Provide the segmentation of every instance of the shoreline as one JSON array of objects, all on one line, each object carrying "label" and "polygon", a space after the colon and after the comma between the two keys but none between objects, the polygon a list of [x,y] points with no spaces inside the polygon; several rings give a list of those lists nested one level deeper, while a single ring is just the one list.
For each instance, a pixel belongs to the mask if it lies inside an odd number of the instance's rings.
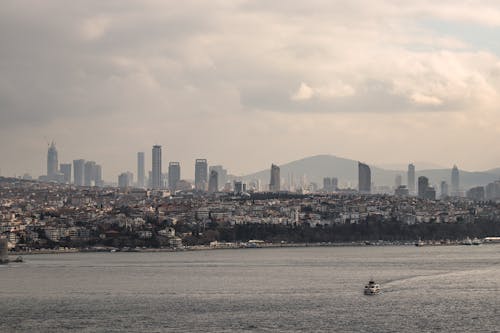
[{"label": "shoreline", "polygon": [[[421,247],[460,246],[468,246],[472,247],[479,246],[479,244],[473,245],[467,244],[463,244],[457,241],[446,243],[427,243],[418,245],[413,242],[378,242],[372,243],[368,242],[346,243],[287,243],[283,244],[279,243],[266,243],[253,246],[247,246],[236,243],[232,243],[228,244],[224,243],[215,246],[205,245],[201,245],[177,248],[127,248],[123,249],[112,247],[73,248],[59,249],[34,249],[27,251],[9,251],[8,256],[24,256],[46,254],[90,253],[106,252],[141,253],[172,252],[202,251],[219,250],[250,249],[283,248],[296,248],[319,247],[373,247],[398,246]],[[492,242],[481,243],[480,245],[496,244]]]}]

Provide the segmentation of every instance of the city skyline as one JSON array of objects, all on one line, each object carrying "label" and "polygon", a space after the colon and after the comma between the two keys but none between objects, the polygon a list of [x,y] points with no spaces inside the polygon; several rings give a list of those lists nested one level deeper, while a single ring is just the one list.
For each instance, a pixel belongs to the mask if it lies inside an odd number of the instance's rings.
[{"label": "city skyline", "polygon": [[[168,173],[162,173],[162,148],[159,144],[152,147],[152,170],[146,184],[145,173],[145,152],[137,152],[137,182],[134,182],[134,173],[127,171],[119,174],[117,183],[112,182],[106,184],[102,177],[102,166],[93,161],[77,160],[72,161],[75,170],[74,181],[71,181],[72,167],[70,163],[62,163],[58,165],[58,154],[56,146],[52,141],[47,152],[47,175],[40,176],[38,180],[67,184],[102,187],[116,184],[119,188],[126,189],[132,187],[158,189],[167,189],[174,194],[178,189],[178,183],[182,180],[187,187],[183,186],[183,190],[189,190],[189,181],[180,178],[181,167],[179,162],[172,161],[168,163]],[[192,190],[211,194],[222,191],[233,191],[241,194],[248,189],[259,192],[268,190],[271,192],[290,191],[332,192],[340,190],[353,190],[349,184],[347,188],[338,188],[338,177],[323,177],[323,188],[319,187],[318,183],[306,181],[306,173],[302,177],[300,187],[293,187],[294,180],[289,177],[288,182],[280,176],[280,167],[274,164],[271,165],[269,187],[262,189],[259,183],[263,180],[256,178],[251,179],[249,184],[240,177],[233,177],[233,184],[224,182],[227,178],[227,170],[220,165],[208,166],[207,159],[195,159],[195,165],[194,186]],[[451,170],[452,191],[449,195],[447,181],[441,180],[439,187],[439,197],[445,200],[448,196],[455,197],[469,197],[479,201],[495,192],[498,181],[465,189],[460,186],[460,171],[455,164]],[[381,193],[387,193],[387,189],[394,190],[394,195],[399,196],[415,195],[411,189],[414,184],[415,172],[415,164],[409,163],[407,174],[407,184],[403,185],[402,174],[396,174],[394,186],[386,189]],[[361,194],[370,194],[374,183],[371,178],[371,169],[369,165],[358,161],[358,186],[357,191]],[[429,185],[429,179],[425,176],[419,176],[418,181],[418,197],[435,201],[437,184]],[[285,180],[285,187],[281,187],[281,180]]]},{"label": "city skyline", "polygon": [[[37,177],[45,162],[45,138],[57,140],[61,163],[79,158],[100,161],[108,179],[135,165],[135,152],[147,149],[154,141],[168,146],[168,156],[186,166],[186,174],[192,174],[190,161],[203,156],[237,174],[245,174],[265,167],[270,161],[279,164],[311,155],[330,154],[368,161],[373,165],[414,161],[428,161],[443,165],[455,163],[465,170],[485,170],[500,166],[500,156],[494,143],[500,133],[498,107],[500,103],[500,49],[491,41],[498,40],[500,5],[445,2],[395,3],[381,0],[367,6],[363,1],[351,1],[349,7],[337,2],[270,4],[258,2],[251,6],[240,3],[146,3],[139,12],[133,2],[123,1],[118,5],[101,6],[101,2],[91,1],[71,5],[49,0],[43,5],[7,1],[0,10],[0,18],[6,27],[1,31],[0,76],[0,141],[10,143],[1,145],[1,174],[11,176],[27,172]],[[57,15],[53,8],[56,4],[67,15]],[[182,144],[172,144],[172,138],[182,138]]]},{"label": "city skyline", "polygon": [[[77,171],[71,178],[72,170],[79,168],[74,163],[91,163],[96,164],[96,162],[83,159],[79,159],[73,160],[73,165],[68,168],[69,163],[58,163],[58,151],[55,142],[50,142],[46,156],[46,165],[45,172],[40,172],[39,176],[41,180],[58,180],[62,177],[67,178],[69,172],[69,177],[74,184],[88,183],[91,180],[83,181],[78,181],[77,179],[81,173]],[[157,172],[162,175],[168,174],[168,170],[162,170],[161,166],[164,161],[161,153],[162,145],[153,145],[151,156],[151,166],[148,168],[145,161],[146,153],[142,151],[137,152],[136,169],[137,183],[140,187],[148,185],[145,182],[147,178],[146,173],[149,169],[150,177],[153,170],[153,166],[156,160],[159,165]],[[208,172],[214,169],[219,173],[219,178],[222,174],[222,180],[225,182],[228,172],[222,165],[214,165],[206,159],[195,158],[194,169],[194,173],[192,178],[189,176],[184,179],[196,181],[196,167],[199,161],[208,168],[204,176],[208,185]],[[415,180],[415,163],[409,163],[406,175],[406,184],[413,182],[409,179]],[[99,181],[108,181],[117,175],[110,176],[109,179],[102,177],[102,165],[96,165]],[[453,183],[459,169],[456,164],[453,164],[453,168],[449,168],[452,173],[451,182]],[[374,166],[383,169],[399,171],[404,172],[403,167],[395,168],[389,168],[369,163],[369,166]],[[446,167],[436,167],[430,163],[424,163],[424,165],[432,165],[433,167],[422,168],[423,171],[437,169],[441,169],[446,170]],[[317,155],[307,157],[304,159],[322,156],[330,156],[335,158],[346,159],[333,155]],[[181,165],[181,162],[173,161],[166,161],[168,167],[171,164]],[[247,177],[248,175],[239,175],[235,173],[228,173],[235,177]],[[402,173],[395,176],[401,178],[400,183],[402,180]],[[91,177],[89,171],[86,178]],[[133,172],[127,171],[127,173],[134,175]],[[24,175],[34,176],[31,174],[25,173]],[[66,173],[62,171],[62,168],[66,169]],[[460,171],[468,171],[461,168]],[[454,190],[458,190],[458,184]],[[287,162],[292,163],[300,160]],[[21,177],[21,174],[14,176]],[[128,169],[125,165],[123,169]],[[158,176],[159,179],[164,176]],[[124,173],[122,171],[117,174]],[[411,193],[411,185],[409,189]],[[155,151],[157,152],[155,158]],[[61,169],[57,165],[61,167]]]},{"label": "city skyline", "polygon": [[[38,180],[62,182],[88,186],[100,186],[116,184],[115,182],[106,183],[102,176],[102,166],[93,161],[86,161],[82,159],[73,161],[74,175],[74,180],[71,182],[71,164],[60,163],[60,171],[55,166],[58,156],[56,145],[53,141],[49,146],[47,153],[47,175],[40,176]],[[168,173],[163,173],[161,168],[162,162],[161,145],[154,145],[152,149],[152,169],[149,173],[148,182],[140,177],[134,182],[134,173],[129,171],[118,174],[118,187],[124,187],[133,186],[175,190],[180,179],[180,162],[168,162]],[[196,190],[214,192],[225,187],[228,175],[227,171],[222,165],[213,165],[208,168],[208,161],[204,159],[195,159],[195,166],[194,185]],[[358,161],[358,191],[366,193],[370,193],[372,185],[378,185],[387,192],[387,182],[378,183],[372,182],[370,166]],[[451,170],[452,196],[463,196],[468,189],[485,186],[484,182],[475,183],[464,188],[460,183],[460,171],[455,164]],[[288,173],[288,181],[280,176],[273,175],[273,170],[277,169],[279,174],[279,167],[273,164],[271,168],[271,179],[269,187],[273,191],[279,191],[281,181],[285,182],[284,190],[293,190],[295,179],[289,177],[294,175]],[[411,188],[415,174],[415,166],[411,162],[408,166],[406,187],[410,194],[414,193]],[[434,192],[436,188],[441,188],[440,195],[446,197],[448,191],[447,187],[443,187],[444,179],[449,177],[441,177],[442,179],[433,183],[430,187]],[[144,152],[137,152],[137,168],[138,174],[145,174]],[[303,188],[310,185],[319,190],[319,179],[310,183],[307,179],[308,168],[299,181]],[[262,182],[262,178],[247,175],[243,177],[231,175],[232,180],[245,178],[254,186],[256,181]],[[395,178],[394,189],[400,188],[403,183],[401,173],[396,173]],[[216,172],[218,180],[210,186],[207,171]],[[337,188],[338,178],[324,178],[323,173],[320,177],[325,185],[329,180]],[[276,188],[273,184],[273,178],[278,179]],[[330,186],[326,184],[323,189],[331,190]],[[351,184],[347,181],[347,188],[351,188]],[[421,170],[426,173],[434,170]],[[157,174],[155,182],[153,174]],[[497,175],[493,181],[497,182]],[[185,181],[192,180],[188,177]]]}]

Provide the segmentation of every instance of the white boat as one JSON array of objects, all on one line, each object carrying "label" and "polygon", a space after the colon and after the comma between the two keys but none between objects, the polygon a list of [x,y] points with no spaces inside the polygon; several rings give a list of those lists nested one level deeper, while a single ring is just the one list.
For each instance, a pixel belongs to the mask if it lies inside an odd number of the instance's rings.
[{"label": "white boat", "polygon": [[380,290],[380,285],[376,283],[375,282],[372,278],[364,288],[364,294],[367,295],[375,295],[380,293],[381,289]]},{"label": "white boat", "polygon": [[479,238],[474,238],[472,241],[472,245],[480,245],[482,244],[482,240],[478,239]]}]

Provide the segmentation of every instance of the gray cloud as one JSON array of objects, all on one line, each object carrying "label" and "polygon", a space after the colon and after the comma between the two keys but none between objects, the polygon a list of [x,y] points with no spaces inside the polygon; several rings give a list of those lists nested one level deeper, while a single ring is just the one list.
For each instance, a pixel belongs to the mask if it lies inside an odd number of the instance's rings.
[{"label": "gray cloud", "polygon": [[[362,143],[353,127],[376,134],[395,127],[407,127],[407,133],[419,134],[423,130],[449,137],[468,131],[480,132],[475,144],[488,141],[500,131],[494,124],[499,120],[495,108],[498,103],[500,60],[498,55],[471,46],[457,36],[442,34],[419,23],[422,17],[472,24],[500,25],[500,7],[491,1],[486,9],[472,2],[458,5],[454,1],[406,3],[380,0],[367,7],[365,1],[319,1],[259,1],[172,2],[156,1],[88,1],[84,2],[50,1],[30,3],[5,0],[0,8],[0,137],[4,142],[14,135],[22,137],[14,147],[0,147],[0,153],[10,156],[1,168],[11,173],[23,167],[34,174],[41,173],[38,151],[46,149],[36,143],[44,136],[57,138],[66,160],[80,156],[91,159],[101,159],[111,179],[120,171],[133,168],[135,150],[146,150],[154,142],[169,144],[167,157],[190,163],[197,156],[206,155],[237,170],[251,171],[269,163],[274,155],[267,142],[276,142],[283,160],[318,153],[339,153],[324,142],[352,138],[343,155],[362,155],[372,153]],[[236,161],[229,157],[251,151],[262,146],[261,153],[250,161]],[[450,159],[462,158],[459,152],[448,151]],[[428,154],[427,149],[414,147],[415,154]],[[325,136],[331,126],[337,129],[333,137]],[[432,124],[426,124],[422,117],[432,118]],[[401,150],[401,159],[412,159]],[[432,158],[440,158],[440,151],[435,150]],[[308,133],[306,140],[295,139]],[[385,141],[391,144],[396,140],[391,137]],[[227,136],[238,140],[228,143]]]}]

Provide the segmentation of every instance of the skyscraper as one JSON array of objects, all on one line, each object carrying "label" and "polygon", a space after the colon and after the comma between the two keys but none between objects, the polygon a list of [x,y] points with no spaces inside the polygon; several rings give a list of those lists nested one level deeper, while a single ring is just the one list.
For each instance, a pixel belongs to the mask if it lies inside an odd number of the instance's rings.
[{"label": "skyscraper", "polygon": [[152,149],[152,179],[151,184],[153,189],[160,189],[162,186],[162,147],[159,145],[154,145]]},{"label": "skyscraper", "polygon": [[369,166],[363,163],[359,162],[358,163],[358,189],[360,193],[371,193],[371,171]]},{"label": "skyscraper", "polygon": [[54,180],[57,178],[58,172],[59,163],[58,162],[58,153],[54,142],[52,142],[48,149],[47,160],[47,176],[49,180]]},{"label": "skyscraper", "polygon": [[428,178],[424,176],[420,176],[419,178],[418,176],[418,197],[422,199],[425,199],[426,197],[427,191],[429,187],[429,182]]},{"label": "skyscraper", "polygon": [[228,182],[227,175],[227,170],[222,167],[224,166],[220,165],[216,165],[214,166],[210,166],[209,168],[209,172],[213,171],[212,170],[216,171],[218,175],[218,179],[219,189],[226,184],[227,180]]},{"label": "skyscraper", "polygon": [[280,167],[274,164],[271,165],[270,175],[270,179],[269,190],[272,192],[279,192],[281,188],[280,168]]},{"label": "skyscraper", "polygon": [[410,196],[415,194],[415,167],[413,164],[409,164],[408,166],[407,179],[407,185]]},{"label": "skyscraper", "polygon": [[118,177],[118,186],[121,188],[128,188],[131,184],[130,173],[128,172],[123,172],[125,173],[121,173]]},{"label": "skyscraper", "polygon": [[71,173],[72,167],[70,163],[66,164],[60,164],[60,171],[63,175],[63,179],[64,183],[69,184],[71,183]]},{"label": "skyscraper", "polygon": [[95,185],[95,171],[96,163],[93,161],[86,161],[84,165],[84,186],[91,186]]},{"label": "skyscraper", "polygon": [[246,187],[246,183],[240,180],[235,180],[234,183],[234,191],[235,193],[240,194],[244,192],[246,192],[247,188]]},{"label": "skyscraper", "polygon": [[334,177],[330,178],[331,177],[324,177],[323,180],[323,191],[328,192],[333,192],[337,190],[338,188],[338,179]]},{"label": "skyscraper", "polygon": [[440,188],[440,195],[442,199],[448,197],[449,193],[448,189],[448,185],[446,181],[441,181]]},{"label": "skyscraper", "polygon": [[327,192],[328,192],[332,191],[331,180],[332,179],[328,177],[324,177],[323,180],[323,190]]},{"label": "skyscraper", "polygon": [[140,187],[144,187],[145,185],[145,156],[144,152],[138,152],[137,155],[137,186]]},{"label": "skyscraper", "polygon": [[338,189],[338,179],[336,177],[332,177],[331,179],[331,183],[332,191],[337,191]]},{"label": "skyscraper", "polygon": [[209,193],[213,193],[218,192],[218,175],[217,171],[213,170],[211,170],[210,173],[208,187],[208,191]]},{"label": "skyscraper", "polygon": [[181,177],[180,163],[178,162],[171,162],[169,163],[168,174],[168,178],[169,190],[174,192],[177,188],[177,183],[180,181]]},{"label": "skyscraper", "polygon": [[431,200],[435,200],[436,198],[436,192],[434,187],[430,186],[428,186],[426,190],[425,197],[426,199]]},{"label": "skyscraper", "polygon": [[102,166],[97,164],[96,164],[94,168],[94,180],[95,186],[101,187],[104,185],[102,177]]},{"label": "skyscraper", "polygon": [[74,182],[75,185],[79,186],[83,186],[84,184],[84,168],[85,160],[81,159],[80,159],[73,161]]},{"label": "skyscraper", "polygon": [[207,160],[205,159],[196,159],[195,164],[195,190],[200,191],[206,191],[207,184],[208,170]]},{"label": "skyscraper", "polygon": [[451,196],[460,196],[460,192],[459,175],[459,171],[456,165],[454,165],[451,172]]}]

